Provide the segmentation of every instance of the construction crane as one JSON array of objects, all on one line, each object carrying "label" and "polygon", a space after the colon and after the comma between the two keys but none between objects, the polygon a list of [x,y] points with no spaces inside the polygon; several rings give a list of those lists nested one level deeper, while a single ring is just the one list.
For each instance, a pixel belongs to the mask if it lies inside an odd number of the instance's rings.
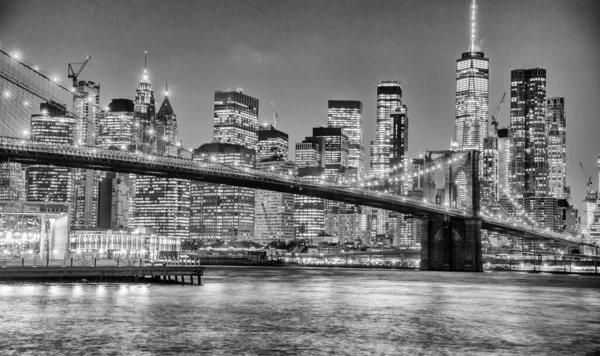
[{"label": "construction crane", "polygon": [[278,119],[278,114],[276,110],[275,111],[275,106],[273,102],[271,102],[271,106],[273,113],[273,128],[276,128]]},{"label": "construction crane", "polygon": [[491,117],[492,121],[491,123],[494,128],[494,137],[498,137],[498,126],[499,122],[498,121],[498,117],[502,109],[506,95],[505,91],[500,102]]},{"label": "construction crane", "polygon": [[583,162],[579,162],[583,173],[585,178],[587,179],[586,187],[589,192],[590,188],[593,184],[591,175],[590,175],[586,172],[582,163]]},{"label": "construction crane", "polygon": [[[91,59],[91,56],[88,56],[84,62],[72,63],[68,63],[68,78],[72,78],[73,82],[73,88],[77,87],[78,81],[78,77]],[[75,66],[80,65],[79,70],[78,68],[77,72],[73,69],[74,64]]]}]

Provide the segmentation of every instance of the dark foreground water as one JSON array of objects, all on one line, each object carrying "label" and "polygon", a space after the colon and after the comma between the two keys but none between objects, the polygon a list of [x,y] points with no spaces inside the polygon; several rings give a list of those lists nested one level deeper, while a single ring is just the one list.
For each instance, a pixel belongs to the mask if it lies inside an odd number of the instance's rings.
[{"label": "dark foreground water", "polygon": [[428,354],[583,355],[600,351],[600,278],[569,275],[539,275],[512,273],[469,274],[387,270],[228,268],[207,268],[203,286],[135,284],[0,284],[0,355],[68,355],[157,355],[178,354],[227,355],[376,355]]}]

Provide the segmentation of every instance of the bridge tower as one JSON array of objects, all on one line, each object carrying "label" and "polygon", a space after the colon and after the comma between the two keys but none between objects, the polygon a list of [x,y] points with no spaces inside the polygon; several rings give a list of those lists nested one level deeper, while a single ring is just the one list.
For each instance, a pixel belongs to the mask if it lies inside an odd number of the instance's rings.
[{"label": "bridge tower", "polygon": [[464,218],[451,217],[441,214],[433,214],[421,220],[421,269],[428,270],[473,271],[482,271],[483,267],[482,262],[481,242],[482,230],[482,219],[479,215],[480,207],[480,192],[479,175],[480,151],[476,150],[458,151],[429,151],[424,154],[425,165],[437,159],[444,157],[450,162],[444,166],[443,181],[433,170],[425,174],[423,186],[424,198],[431,202],[441,201],[443,205],[450,207],[464,207],[468,213]]}]

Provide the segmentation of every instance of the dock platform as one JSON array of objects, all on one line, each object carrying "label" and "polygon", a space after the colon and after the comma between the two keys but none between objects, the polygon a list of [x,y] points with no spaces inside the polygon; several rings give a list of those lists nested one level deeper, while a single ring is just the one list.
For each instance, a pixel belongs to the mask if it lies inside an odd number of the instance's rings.
[{"label": "dock platform", "polygon": [[0,281],[5,280],[77,280],[99,281],[122,280],[137,282],[172,281],[176,283],[184,283],[187,278],[193,285],[195,276],[199,286],[205,268],[197,265],[193,266],[175,266],[177,265],[161,266],[100,266],[96,267],[86,266],[12,266],[4,266],[0,267]]}]

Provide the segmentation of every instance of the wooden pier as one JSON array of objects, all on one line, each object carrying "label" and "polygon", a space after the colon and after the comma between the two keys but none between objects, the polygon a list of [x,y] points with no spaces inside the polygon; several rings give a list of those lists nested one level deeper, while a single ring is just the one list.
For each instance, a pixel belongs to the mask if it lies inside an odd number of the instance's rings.
[{"label": "wooden pier", "polygon": [[199,286],[205,268],[197,265],[191,266],[175,266],[177,265],[161,266],[113,266],[85,267],[77,266],[73,267],[51,266],[6,266],[0,267],[0,280],[69,280],[106,281],[117,280],[121,281],[146,282],[171,281],[184,284],[187,276],[193,285],[195,276]]}]

